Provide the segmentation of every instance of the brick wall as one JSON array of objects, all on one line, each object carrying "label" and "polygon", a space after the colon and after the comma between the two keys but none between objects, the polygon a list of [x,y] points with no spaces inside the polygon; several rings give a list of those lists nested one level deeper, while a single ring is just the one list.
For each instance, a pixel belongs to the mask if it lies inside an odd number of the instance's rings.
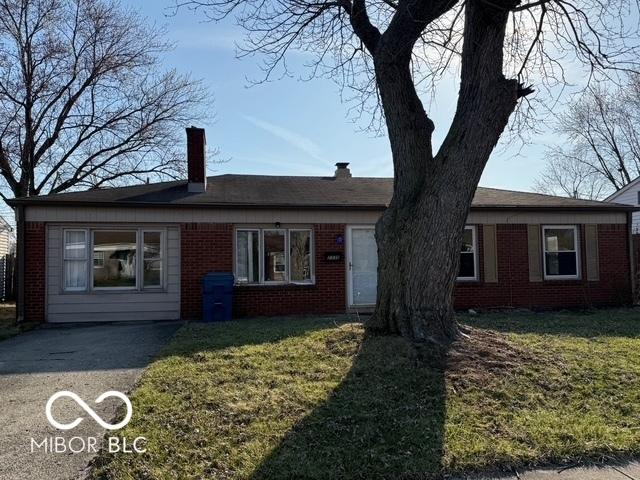
[{"label": "brick wall", "polygon": [[233,272],[233,226],[229,224],[201,224],[191,223],[181,225],[181,314],[183,319],[190,319],[201,318],[202,306],[202,279],[205,274],[211,272]]},{"label": "brick wall", "polygon": [[[325,259],[325,252],[344,252],[344,245],[336,245],[336,236],[345,236],[345,224],[319,224],[313,226],[315,247],[315,267],[316,283],[312,285],[281,285],[237,286],[234,291],[234,316],[340,313],[344,312],[346,299],[345,270],[344,262],[330,262]],[[182,273],[181,299],[182,317],[188,319],[201,318],[202,310],[202,290],[201,283],[203,275],[209,272],[233,272],[233,226],[229,224],[183,224],[181,229],[182,237],[181,243]]]},{"label": "brick wall", "polygon": [[598,237],[600,280],[595,282],[585,280],[586,263],[584,255],[584,227],[580,226],[580,244],[582,280],[544,280],[540,282],[529,282],[527,238],[527,225],[521,224],[512,225],[500,224],[497,228],[498,283],[484,283],[483,261],[482,226],[478,226],[478,246],[480,253],[480,282],[458,283],[454,291],[454,304],[457,309],[501,307],[519,307],[536,309],[616,305],[629,303],[631,297],[627,225],[598,225]]},{"label": "brick wall", "polygon": [[41,222],[26,222],[25,227],[25,266],[26,270],[25,275],[25,320],[32,322],[43,322],[45,318],[45,243],[46,231],[45,224]]},{"label": "brick wall", "polygon": [[[459,282],[454,290],[455,307],[459,309],[501,307],[548,308],[615,305],[629,303],[631,298],[628,236],[626,225],[598,225],[600,281],[573,280],[529,282],[528,271],[527,225],[497,225],[498,283],[484,283],[483,261],[482,226],[477,226],[480,278],[477,282]],[[346,294],[346,275],[344,262],[330,262],[324,259],[327,252],[344,252],[344,245],[336,245],[336,236],[345,236],[345,224],[319,224],[314,226],[316,285],[258,286],[239,286],[235,288],[234,311],[235,316],[335,313],[345,312]],[[233,272],[233,224],[181,224],[181,316],[186,319],[200,318],[202,305],[201,281],[204,274],[214,271]],[[25,226],[26,271],[25,276],[25,314],[28,321],[44,321],[45,306],[45,223],[30,223]],[[584,243],[584,230],[581,226],[581,271],[585,272]]]}]

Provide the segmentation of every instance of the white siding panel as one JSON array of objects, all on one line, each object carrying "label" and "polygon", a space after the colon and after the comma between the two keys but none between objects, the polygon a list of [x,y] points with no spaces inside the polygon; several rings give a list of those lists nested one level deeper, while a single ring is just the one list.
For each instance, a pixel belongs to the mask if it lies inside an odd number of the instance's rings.
[{"label": "white siding panel", "polygon": [[179,318],[179,310],[177,311],[164,311],[160,312],[150,311],[141,311],[136,313],[134,317],[131,312],[106,312],[94,313],[90,315],[78,313],[51,314],[47,316],[47,321],[51,323],[86,322],[103,322],[126,321],[173,320]]},{"label": "white siding panel", "polygon": [[[331,210],[233,209],[177,208],[148,208],[64,207],[29,206],[26,210],[26,220],[53,223],[59,222],[83,224],[100,223],[116,223],[133,225],[179,223],[222,223],[245,224],[271,224],[278,222],[285,224],[343,223],[348,224],[375,224],[381,214],[379,210],[364,211],[352,210]],[[557,223],[570,224],[584,223],[605,224],[626,224],[626,214],[618,212],[607,212],[519,211],[472,211],[469,215],[467,223],[480,224],[500,224],[504,223],[537,224]],[[177,230],[174,235],[180,236]]]},{"label": "white siding panel", "polygon": [[[69,322],[155,320],[171,320],[180,318],[180,236],[179,227],[172,225],[161,227],[166,228],[166,286],[164,291],[121,292],[99,291],[82,293],[64,292],[62,286],[62,233],[65,225],[49,225],[47,232],[47,321],[54,323]],[[129,223],[120,227],[146,228],[148,220],[145,216],[146,222],[135,225]],[[52,215],[50,221],[54,219],[57,215]],[[157,224],[149,228],[159,228]],[[104,222],[95,223],[103,226]],[[70,227],[78,228],[77,224]],[[114,228],[119,225],[112,224]]]},{"label": "white siding panel", "polygon": [[[85,315],[93,315],[105,312],[104,306],[99,304],[91,303],[66,303],[62,304],[49,304],[49,314],[68,314],[79,313]],[[145,304],[144,311],[149,312],[154,312],[175,311],[175,304],[170,300],[165,302],[151,302]],[[120,302],[116,300],[108,303],[108,312],[118,313],[129,312],[136,306],[129,302]]]},{"label": "white siding panel", "polygon": [[[638,199],[638,193],[640,190],[640,182],[636,182],[636,184],[630,185],[628,189],[618,194],[614,194],[610,200],[611,202],[626,204],[630,205],[639,206]],[[634,212],[632,215],[632,233],[640,233],[640,212]]]},{"label": "white siding panel", "polygon": [[569,212],[557,211],[553,212],[519,211],[506,212],[500,211],[471,211],[466,222],[472,224],[583,224],[587,223],[600,224],[627,224],[626,213],[622,212]]}]

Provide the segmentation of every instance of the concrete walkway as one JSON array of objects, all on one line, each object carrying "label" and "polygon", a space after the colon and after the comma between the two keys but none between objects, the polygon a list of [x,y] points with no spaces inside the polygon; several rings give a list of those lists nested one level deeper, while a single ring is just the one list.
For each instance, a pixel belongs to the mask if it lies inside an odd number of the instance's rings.
[{"label": "concrete walkway", "polygon": [[635,461],[612,465],[592,466],[562,467],[542,469],[520,472],[513,474],[506,474],[502,476],[490,475],[492,476],[465,476],[455,477],[450,480],[640,480],[640,462]]},{"label": "concrete walkway", "polygon": [[68,423],[79,417],[85,418],[76,428],[67,431],[57,430],[49,424],[45,414],[45,406],[50,396],[60,390],[68,390],[77,394],[105,421],[110,422],[122,402],[113,398],[96,405],[95,399],[105,391],[114,390],[126,393],[132,389],[146,366],[171,337],[181,324],[177,322],[147,322],[137,323],[68,325],[43,328],[0,342],[0,423],[2,430],[0,437],[0,480],[28,479],[33,480],[54,480],[81,477],[93,453],[46,453],[37,448],[32,452],[32,438],[39,442],[49,437],[96,437],[101,441],[105,431],[77,404],[69,398],[61,398],[54,403],[53,418],[60,423]]}]

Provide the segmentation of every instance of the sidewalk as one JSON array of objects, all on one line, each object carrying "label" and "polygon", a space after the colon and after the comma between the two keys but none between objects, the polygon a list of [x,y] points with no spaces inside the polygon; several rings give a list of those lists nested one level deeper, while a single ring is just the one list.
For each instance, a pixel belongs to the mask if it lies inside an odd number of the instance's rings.
[{"label": "sidewalk", "polygon": [[534,470],[509,474],[502,476],[465,476],[455,477],[450,480],[640,480],[640,461],[634,461],[615,465],[589,466],[563,467]]}]

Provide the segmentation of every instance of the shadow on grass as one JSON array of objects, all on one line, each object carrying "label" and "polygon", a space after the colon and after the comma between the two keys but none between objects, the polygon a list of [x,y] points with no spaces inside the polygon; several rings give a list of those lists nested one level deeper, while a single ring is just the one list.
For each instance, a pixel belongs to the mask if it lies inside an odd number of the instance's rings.
[{"label": "shadow on grass", "polygon": [[342,382],[332,393],[327,401],[297,423],[257,469],[252,478],[258,479],[426,478],[438,476],[442,468],[445,404],[444,353],[418,349],[401,338],[393,337],[370,336],[365,338],[354,358],[352,367]]},{"label": "shadow on grass", "polygon": [[600,337],[622,337],[635,338],[640,337],[640,309],[635,308],[616,309],[598,309],[578,311],[543,312],[537,313],[529,312],[497,313],[481,314],[476,316],[458,315],[459,322],[465,324],[484,329],[489,329],[505,333],[552,335],[589,338]]},{"label": "shadow on grass", "polygon": [[[128,478],[158,478],[168,475],[175,478],[321,479],[428,478],[439,477],[442,470],[445,412],[445,368],[444,353],[416,347],[400,337],[365,336],[352,317],[338,316],[333,318],[280,318],[243,320],[215,325],[190,325],[180,331],[160,356],[172,358],[147,375],[141,388],[143,393],[137,400],[138,430],[125,430],[127,436],[143,435],[159,443],[144,456],[118,456],[102,452],[93,462],[92,479]],[[163,472],[158,477],[149,472]]]}]

